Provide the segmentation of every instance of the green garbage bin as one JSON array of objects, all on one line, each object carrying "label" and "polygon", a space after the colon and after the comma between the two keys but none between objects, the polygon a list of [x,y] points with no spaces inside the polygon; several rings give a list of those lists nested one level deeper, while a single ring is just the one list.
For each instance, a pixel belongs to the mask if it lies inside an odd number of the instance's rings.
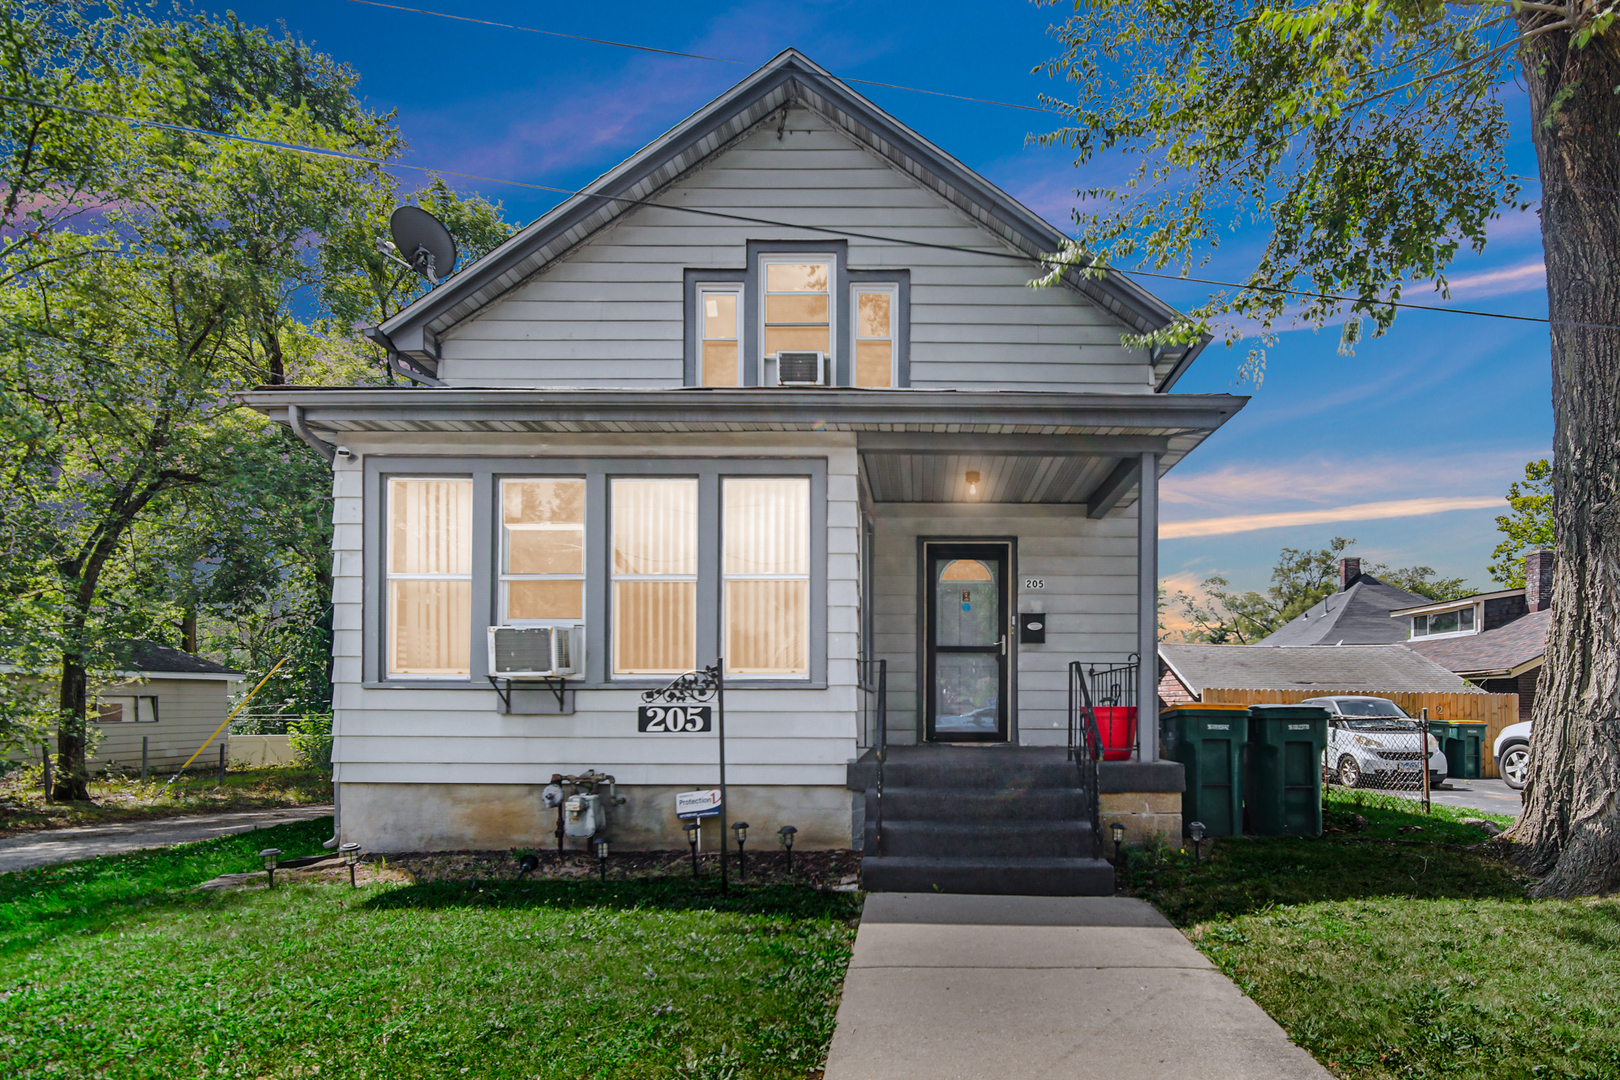
[{"label": "green garbage bin", "polygon": [[1426,724],[1427,730],[1437,741],[1446,759],[1448,776],[1455,779],[1477,779],[1482,777],[1484,745],[1488,727],[1484,722],[1450,722],[1430,720]]},{"label": "green garbage bin", "polygon": [[1248,740],[1249,757],[1245,772],[1245,833],[1264,836],[1319,836],[1322,831],[1322,759],[1327,743],[1328,712],[1320,707],[1293,705],[1255,705],[1249,709]]},{"label": "green garbage bin", "polygon": [[1447,761],[1449,777],[1463,779],[1477,779],[1482,777],[1483,757],[1488,725],[1482,722],[1457,722],[1450,725],[1451,732],[1442,743]]},{"label": "green garbage bin", "polygon": [[1161,756],[1183,763],[1185,770],[1185,788],[1182,798],[1183,828],[1195,820],[1203,823],[1207,837],[1238,835],[1242,821],[1242,751],[1247,737],[1248,710],[1240,705],[1190,703],[1172,706],[1161,713]]}]

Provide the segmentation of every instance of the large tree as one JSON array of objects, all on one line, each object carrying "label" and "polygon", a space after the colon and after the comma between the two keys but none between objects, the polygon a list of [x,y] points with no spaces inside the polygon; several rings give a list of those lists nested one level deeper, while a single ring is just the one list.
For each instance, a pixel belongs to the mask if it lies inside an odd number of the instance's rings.
[{"label": "large tree", "polygon": [[[402,146],[389,118],[370,114],[354,96],[355,74],[297,41],[224,20],[43,0],[11,6],[0,18],[0,137],[0,496],[15,536],[0,566],[7,576],[0,651],[31,670],[56,673],[57,797],[87,797],[88,710],[98,674],[120,670],[131,638],[168,637],[177,622],[192,649],[198,608],[270,627],[284,648],[318,619],[329,601],[329,472],[308,447],[236,405],[237,391],[264,383],[352,381],[385,377],[353,330],[422,286],[394,269],[376,247],[398,186],[381,165]],[[425,193],[449,216],[501,234],[500,214],[482,201],[463,202],[439,184]],[[323,157],[246,140],[298,144],[362,158]],[[288,690],[307,708],[320,686]]]},{"label": "large tree", "polygon": [[1191,339],[1226,315],[1256,321],[1268,332],[1286,318],[1317,326],[1343,321],[1345,346],[1353,345],[1363,319],[1379,334],[1390,327],[1405,289],[1414,282],[1445,286],[1445,270],[1461,248],[1483,249],[1488,222],[1522,199],[1506,161],[1509,80],[1522,79],[1539,169],[1539,206],[1548,283],[1555,431],[1552,473],[1557,557],[1548,659],[1534,714],[1530,784],[1514,838],[1545,895],[1588,894],[1620,886],[1620,587],[1620,221],[1615,192],[1620,191],[1620,40],[1613,5],[1567,0],[1180,0],[1176,4],[1076,0],[1074,12],[1057,31],[1064,49],[1048,68],[1073,86],[1054,102],[1069,111],[1068,124],[1048,141],[1074,149],[1081,165],[1113,152],[1136,158],[1131,182],[1084,192],[1077,243],[1053,262],[1098,274],[1110,265],[1187,266],[1206,255],[1238,218],[1254,218],[1269,230],[1263,249],[1239,287],[1218,296],[1165,337]]}]

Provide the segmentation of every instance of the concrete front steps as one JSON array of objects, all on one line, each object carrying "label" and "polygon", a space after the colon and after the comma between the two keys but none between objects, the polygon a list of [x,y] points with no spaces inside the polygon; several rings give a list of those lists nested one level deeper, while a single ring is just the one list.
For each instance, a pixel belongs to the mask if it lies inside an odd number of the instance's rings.
[{"label": "concrete front steps", "polygon": [[865,787],[865,827],[861,885],[866,891],[1068,896],[1110,895],[1114,892],[1113,867],[1097,857],[1086,793],[1080,789],[1077,770],[1062,748],[934,746],[891,747],[885,766],[881,848],[878,836],[879,813],[875,763],[868,754],[855,767]]}]

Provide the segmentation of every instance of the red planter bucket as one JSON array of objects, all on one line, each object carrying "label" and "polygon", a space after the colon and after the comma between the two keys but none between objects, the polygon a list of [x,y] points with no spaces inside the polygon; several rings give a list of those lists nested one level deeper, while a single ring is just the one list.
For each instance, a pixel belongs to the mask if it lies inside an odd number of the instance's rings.
[{"label": "red planter bucket", "polygon": [[1094,709],[1104,753],[1103,761],[1123,761],[1131,758],[1136,739],[1138,711],[1136,707],[1102,706]]}]

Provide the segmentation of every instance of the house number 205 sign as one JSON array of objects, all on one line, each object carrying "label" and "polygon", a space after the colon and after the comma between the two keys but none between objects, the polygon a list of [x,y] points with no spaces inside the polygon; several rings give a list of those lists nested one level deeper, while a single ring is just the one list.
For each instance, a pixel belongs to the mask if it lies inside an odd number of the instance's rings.
[{"label": "house number 205 sign", "polygon": [[643,705],[638,708],[638,731],[645,733],[686,733],[707,732],[711,730],[712,716],[712,705],[697,705],[681,706]]}]

